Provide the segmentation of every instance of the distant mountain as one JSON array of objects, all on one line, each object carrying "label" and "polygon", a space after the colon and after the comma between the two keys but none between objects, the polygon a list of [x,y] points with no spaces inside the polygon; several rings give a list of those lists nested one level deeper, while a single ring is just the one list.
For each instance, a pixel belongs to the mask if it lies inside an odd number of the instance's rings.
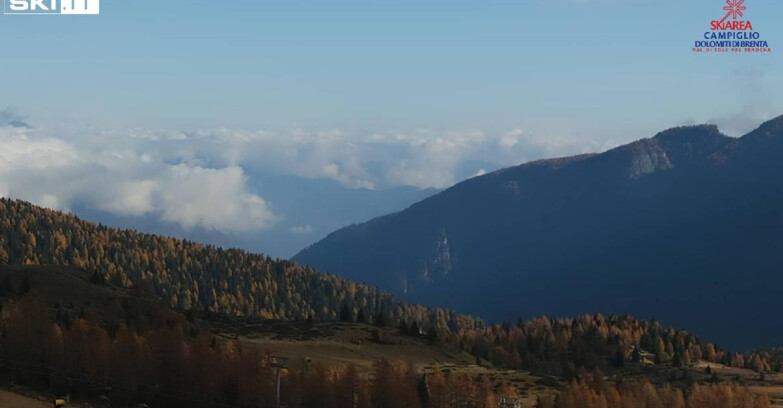
[{"label": "distant mountain", "polygon": [[281,218],[272,228],[255,232],[230,234],[199,228],[184,229],[177,223],[162,221],[157,213],[142,217],[117,215],[77,203],[71,207],[71,211],[78,216],[115,227],[132,229],[191,240],[226,247],[235,247],[254,252],[263,252],[274,257],[290,257],[302,248],[324,238],[329,232],[346,225],[366,221],[374,217],[403,209],[411,204],[435,194],[439,190],[410,187],[398,187],[381,190],[355,189],[346,187],[331,179],[309,179],[300,177],[268,174],[256,172],[250,178],[253,182],[252,189],[270,203],[272,211]]},{"label": "distant mountain", "polygon": [[21,120],[13,120],[9,122],[8,121],[8,126],[15,128],[31,128],[27,123]]},{"label": "distant mountain", "polygon": [[709,125],[674,128],[604,153],[533,162],[464,181],[401,212],[342,229],[299,253],[293,260],[354,280],[361,281],[405,295],[408,300],[452,308],[493,320],[542,315],[572,315],[585,312],[630,313],[688,329],[731,347],[765,346],[783,343],[783,206],[783,117],[778,117],[741,138],[731,138]]}]

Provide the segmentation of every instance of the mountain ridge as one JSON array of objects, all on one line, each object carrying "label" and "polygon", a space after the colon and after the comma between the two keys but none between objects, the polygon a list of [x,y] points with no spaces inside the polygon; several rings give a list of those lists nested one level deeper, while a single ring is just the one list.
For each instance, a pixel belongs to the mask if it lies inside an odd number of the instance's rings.
[{"label": "mountain ridge", "polygon": [[[764,286],[783,280],[772,271],[782,259],[776,253],[783,243],[777,236],[783,215],[783,195],[776,178],[783,175],[783,167],[776,158],[783,147],[783,117],[777,117],[740,138],[725,136],[715,125],[679,126],[602,153],[527,163],[464,181],[403,211],[336,231],[298,254],[293,260],[355,280],[364,281],[421,303],[442,305],[493,320],[513,318],[509,310],[522,311],[522,316],[541,314],[569,315],[582,310],[639,314],[646,317],[658,317],[736,346],[745,346],[744,339],[706,317],[707,306],[724,310],[737,303],[738,310],[749,311],[748,301],[775,308],[781,306]],[[783,337],[782,330],[773,330],[760,316],[771,316],[765,312],[748,320],[756,323],[754,337],[768,333]],[[475,296],[500,300],[473,305],[467,300]],[[727,310],[734,324],[742,324],[739,311]],[[767,295],[758,301],[748,293],[754,291]],[[676,313],[685,306],[693,313]],[[665,300],[671,305],[655,306]]]}]

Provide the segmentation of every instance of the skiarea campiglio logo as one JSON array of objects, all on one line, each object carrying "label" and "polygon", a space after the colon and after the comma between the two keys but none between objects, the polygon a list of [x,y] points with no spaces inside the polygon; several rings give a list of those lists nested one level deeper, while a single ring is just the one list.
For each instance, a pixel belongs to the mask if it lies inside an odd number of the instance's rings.
[{"label": "skiarea campiglio logo", "polygon": [[720,20],[711,20],[709,31],[704,32],[703,39],[695,41],[693,52],[706,53],[767,53],[772,51],[770,46],[754,28],[752,21],[744,19],[748,9],[747,0],[726,0],[723,8],[724,14]]}]

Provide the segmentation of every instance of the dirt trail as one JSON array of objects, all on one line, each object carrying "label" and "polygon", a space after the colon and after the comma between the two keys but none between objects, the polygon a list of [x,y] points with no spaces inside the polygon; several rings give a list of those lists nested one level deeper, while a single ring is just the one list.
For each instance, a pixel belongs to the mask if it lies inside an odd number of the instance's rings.
[{"label": "dirt trail", "polygon": [[47,403],[23,396],[5,391],[0,390],[0,408],[50,408],[51,406]]}]

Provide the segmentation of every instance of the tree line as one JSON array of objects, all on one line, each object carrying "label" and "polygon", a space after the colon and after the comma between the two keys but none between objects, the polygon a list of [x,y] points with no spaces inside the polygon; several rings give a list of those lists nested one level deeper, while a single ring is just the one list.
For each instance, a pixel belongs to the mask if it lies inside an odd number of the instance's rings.
[{"label": "tree line", "polygon": [[483,322],[448,310],[427,308],[396,301],[390,294],[365,285],[318,272],[309,267],[236,249],[227,249],[166,237],[113,228],[82,220],[72,215],[39,207],[23,201],[2,198],[0,202],[0,263],[11,264],[68,265],[103,274],[107,282],[122,287],[141,285],[149,288],[158,297],[167,301],[172,308],[182,310],[201,310],[228,315],[284,320],[312,319],[326,321],[339,320],[341,308],[348,307],[350,320],[361,314],[371,320],[378,316],[391,322],[405,321],[435,322],[438,330],[457,331]]},{"label": "tree line", "polygon": [[619,381],[612,383],[605,381],[601,372],[597,370],[590,378],[569,384],[556,398],[540,398],[535,408],[624,408],[628,407],[665,408],[769,408],[771,404],[768,397],[754,395],[746,387],[735,384],[719,384],[695,385],[686,392],[668,385],[657,387],[646,380]]},{"label": "tree line", "polygon": [[[112,333],[91,320],[79,317],[66,324],[50,313],[43,298],[34,290],[4,305],[0,314],[0,378],[51,392],[56,395],[69,394],[77,398],[94,398],[99,395],[109,398],[113,406],[135,406],[142,403],[159,406],[220,407],[278,407],[277,390],[278,369],[273,356],[234,340],[222,339],[204,331],[194,331],[183,316],[162,311],[143,332],[123,323]],[[496,389],[486,376],[475,378],[462,375],[449,375],[436,366],[430,375],[421,374],[412,365],[396,361],[378,360],[369,375],[359,373],[355,366],[329,368],[304,360],[290,362],[280,373],[280,406],[308,408],[449,408],[457,407],[497,408],[498,393],[508,397],[516,395],[508,384]]]},{"label": "tree line", "polygon": [[[277,407],[277,368],[271,356],[237,341],[218,338],[207,332],[196,332],[182,315],[161,311],[147,330],[139,331],[122,323],[112,334],[92,320],[77,318],[67,325],[51,315],[44,300],[34,290],[0,307],[0,377],[21,384],[46,389],[55,394],[69,393],[76,397],[108,396],[113,406],[132,406],[143,403],[159,406],[220,407]],[[449,373],[435,365],[429,374],[422,374],[410,364],[382,359],[376,361],[370,374],[362,376],[355,366],[329,368],[303,360],[289,363],[280,373],[280,406],[303,408],[495,408],[503,398],[511,402],[517,398],[516,390],[508,384],[494,385],[486,375],[474,377]],[[607,381],[600,369],[596,368],[590,373],[572,381],[557,397],[540,397],[536,408],[614,408],[637,407],[662,408],[770,408],[768,397],[752,395],[746,387],[733,384],[695,384],[686,390],[665,386],[654,386],[646,380],[625,380]]]},{"label": "tree line", "polygon": [[783,369],[780,350],[745,354],[724,352],[712,344],[705,344],[686,331],[665,328],[658,323],[622,316],[587,315],[569,319],[550,319],[545,317],[512,323],[489,325],[480,319],[439,308],[431,308],[399,302],[388,293],[284,260],[275,260],[262,255],[127,230],[117,229],[81,220],[72,215],[46,209],[18,200],[0,199],[0,263],[69,265],[82,268],[100,276],[98,280],[126,287],[142,287],[177,310],[198,310],[233,316],[287,320],[358,321],[381,325],[415,327],[427,332],[430,340],[451,344],[497,366],[575,378],[581,368],[619,369],[628,362],[640,362],[643,352],[651,352],[654,362],[683,366],[698,359],[764,372]]},{"label": "tree line", "polygon": [[545,317],[518,322],[515,326],[509,323],[462,331],[459,341],[462,347],[474,354],[499,366],[561,376],[567,379],[575,379],[581,368],[621,369],[628,363],[641,363],[646,358],[652,363],[684,367],[700,359],[733,367],[753,369],[758,372],[781,371],[780,351],[755,352],[747,355],[723,351],[711,343],[703,343],[696,337],[684,330],[676,330],[662,326],[659,322],[642,320],[629,316],[595,314],[571,318],[552,319]]}]

